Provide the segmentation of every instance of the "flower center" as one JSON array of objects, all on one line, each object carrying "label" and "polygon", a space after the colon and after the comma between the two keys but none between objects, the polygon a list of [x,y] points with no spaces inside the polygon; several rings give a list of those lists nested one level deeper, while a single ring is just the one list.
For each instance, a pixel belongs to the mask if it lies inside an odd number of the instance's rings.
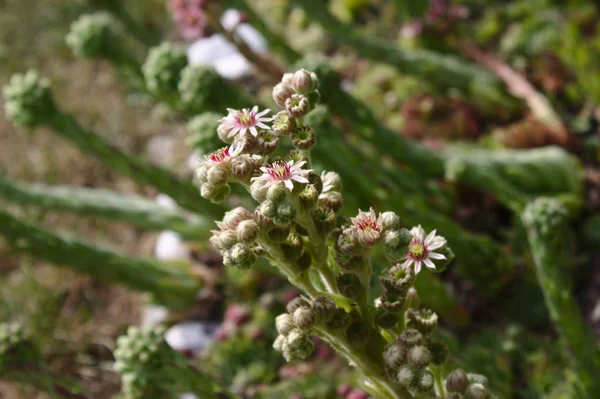
[{"label": "flower center", "polygon": [[249,112],[247,110],[243,110],[238,116],[238,120],[240,124],[247,127],[252,126],[255,124],[254,116]]},{"label": "flower center", "polygon": [[216,151],[208,156],[209,160],[213,162],[219,163],[224,161],[230,158],[229,147],[226,146]]},{"label": "flower center", "polygon": [[414,242],[410,244],[408,249],[410,253],[415,259],[419,259],[423,258],[426,253],[426,250],[422,242]]},{"label": "flower center", "polygon": [[270,177],[274,180],[281,181],[289,179],[291,174],[290,167],[285,163],[278,161],[272,164],[267,170]]},{"label": "flower center", "polygon": [[367,219],[365,220],[361,220],[361,221],[357,223],[356,227],[361,230],[369,232],[374,231],[380,232],[380,228],[377,224],[376,220],[371,219]]}]

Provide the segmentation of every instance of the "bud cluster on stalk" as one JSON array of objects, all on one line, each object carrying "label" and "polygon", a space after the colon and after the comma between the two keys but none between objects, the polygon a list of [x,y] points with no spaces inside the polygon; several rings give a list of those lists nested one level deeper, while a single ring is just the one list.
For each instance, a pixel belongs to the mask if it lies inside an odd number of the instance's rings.
[{"label": "bud cluster on stalk", "polygon": [[38,366],[41,362],[39,350],[35,344],[31,341],[30,337],[25,330],[23,326],[17,323],[0,323],[0,374],[11,371],[15,371],[23,367]]},{"label": "bud cluster on stalk", "polygon": [[490,392],[488,379],[483,375],[471,373],[466,373],[461,369],[456,369],[449,373],[445,380],[445,387],[448,393],[446,397],[452,399],[493,399],[497,397]]},{"label": "bud cluster on stalk", "polygon": [[289,302],[287,306],[287,312],[276,317],[275,322],[276,329],[279,334],[275,340],[273,346],[276,350],[282,353],[287,362],[298,359],[305,359],[312,353],[314,346],[310,338],[310,334],[315,326],[333,326],[331,322],[336,314],[345,313],[342,309],[337,308],[333,300],[324,296],[320,296],[310,300],[298,297]]},{"label": "bud cluster on stalk", "polygon": [[[202,196],[215,202],[225,201],[231,192],[229,184],[236,182],[242,185],[259,204],[253,211],[240,207],[226,213],[210,241],[222,253],[224,265],[247,269],[256,263],[258,256],[264,256],[305,294],[288,303],[288,312],[277,317],[275,323],[279,334],[272,346],[288,361],[307,358],[315,348],[310,335],[316,335],[336,348],[361,351],[347,358],[367,356],[366,363],[380,367],[375,373],[388,384],[402,386],[413,396],[441,394],[433,386],[443,377],[435,374],[437,367],[445,362],[448,352],[446,345],[432,340],[431,335],[438,322],[438,315],[429,309],[419,309],[420,298],[413,284],[423,268],[442,273],[452,261],[454,256],[445,239],[434,230],[428,232],[420,225],[408,229],[403,227],[399,215],[390,211],[377,214],[372,208],[348,220],[338,215],[343,206],[341,177],[331,170],[318,173],[312,169],[310,151],[317,141],[314,129],[303,124],[303,117],[315,107],[319,97],[317,76],[313,73],[303,69],[285,75],[273,91],[273,100],[283,109],[272,117],[266,116],[271,110],[247,109],[228,109],[228,115],[219,121],[217,136],[229,145],[208,155],[196,172]],[[370,255],[376,247],[380,247],[392,266],[382,272],[379,277],[384,293],[371,304],[369,294],[372,270]],[[289,136],[294,149],[284,155],[276,151],[284,136]]]}]

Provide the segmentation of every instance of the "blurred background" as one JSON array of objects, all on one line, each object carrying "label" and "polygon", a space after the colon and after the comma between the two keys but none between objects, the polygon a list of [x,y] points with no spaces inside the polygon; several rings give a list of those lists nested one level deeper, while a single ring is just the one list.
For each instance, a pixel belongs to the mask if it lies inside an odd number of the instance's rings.
[{"label": "blurred background", "polygon": [[[450,1],[323,0],[332,15],[350,32],[375,38],[402,51],[407,59],[425,49],[428,53],[417,68],[400,56],[400,69],[385,46],[370,50],[339,39],[340,33],[288,0],[249,1],[269,23],[279,27],[290,47],[303,54],[325,54],[345,92],[357,98],[387,131],[440,153],[479,150],[528,150],[555,145],[577,158],[577,179],[582,180],[572,246],[578,248],[569,267],[574,280],[573,292],[587,327],[600,337],[600,267],[598,259],[600,192],[599,147],[600,53],[599,8],[595,1],[539,0],[493,1],[476,0]],[[172,40],[186,46],[190,63],[211,65],[226,79],[234,82],[264,103],[271,104],[272,77],[215,38],[212,31],[190,16],[179,16],[165,0],[0,0],[0,84],[5,85],[13,73],[35,68],[51,79],[56,101],[87,127],[123,150],[140,155],[191,181],[196,158],[206,153],[189,132],[186,118],[144,93],[106,61],[77,57],[64,42],[72,22],[84,14],[101,10],[111,11],[129,30],[132,53],[142,60],[150,47]],[[563,376],[567,359],[558,346],[524,241],[525,234],[513,214],[513,193],[538,194],[550,192],[554,171],[509,154],[501,163],[506,177],[513,161],[533,172],[530,178],[490,193],[477,184],[497,175],[436,179],[413,206],[434,220],[440,214],[465,235],[463,254],[470,254],[470,237],[484,237],[495,261],[502,254],[512,265],[499,271],[493,280],[464,266],[445,273],[432,290],[433,309],[440,312],[443,328],[439,333],[451,346],[452,363],[487,375],[500,398],[572,398],[564,383],[575,376]],[[298,295],[268,269],[247,273],[222,269],[220,258],[203,243],[185,243],[173,231],[145,232],[128,224],[17,205],[0,198],[0,206],[22,217],[134,256],[192,264],[207,283],[200,303],[186,311],[168,315],[168,342],[241,396],[251,398],[367,398],[366,394],[353,385],[352,371],[323,344],[309,361],[289,366],[271,347],[274,334],[273,320],[288,300]],[[145,294],[18,253],[0,237],[0,320],[23,320],[44,348],[50,370],[90,398],[109,398],[120,393],[120,377],[112,371],[114,341],[129,325],[152,324],[165,318],[166,309],[149,303]],[[170,199],[121,175],[43,127],[32,131],[11,126],[0,108],[0,172],[6,178],[140,194],[168,207]],[[0,398],[48,398],[48,394],[0,377]],[[269,55],[272,49],[259,31],[251,29],[243,36],[256,53]],[[402,199],[387,199],[375,189],[349,204],[394,204]],[[437,59],[446,55],[456,56],[475,70]],[[247,24],[247,14],[229,14],[239,24]],[[347,166],[349,175],[365,173],[356,164]],[[472,268],[492,268],[488,263],[478,263],[473,254]],[[481,72],[483,78],[460,81]]]}]

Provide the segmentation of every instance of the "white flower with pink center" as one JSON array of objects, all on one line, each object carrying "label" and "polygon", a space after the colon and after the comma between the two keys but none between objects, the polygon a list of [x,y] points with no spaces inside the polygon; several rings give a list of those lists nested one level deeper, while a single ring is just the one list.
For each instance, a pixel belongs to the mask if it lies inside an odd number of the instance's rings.
[{"label": "white flower with pink center", "polygon": [[228,115],[220,120],[220,121],[228,131],[229,129],[228,137],[232,137],[239,134],[241,136],[245,134],[249,131],[252,135],[257,136],[258,134],[258,128],[265,129],[271,129],[265,123],[273,120],[269,117],[264,116],[270,112],[269,108],[258,113],[258,106],[254,106],[251,110],[249,109],[236,110],[228,108]]},{"label": "white flower with pink center", "polygon": [[372,246],[376,244],[380,237],[382,229],[379,219],[372,208],[367,213],[359,209],[359,214],[355,217],[351,219],[352,225],[345,232],[349,233],[350,235],[362,245],[367,246]]},{"label": "white flower with pink center", "polygon": [[231,159],[240,154],[244,146],[237,143],[235,143],[230,146],[224,147],[206,156],[206,162],[209,164],[217,164],[228,163]]},{"label": "white flower with pink center", "polygon": [[408,247],[408,253],[402,267],[407,268],[414,264],[414,268],[415,274],[418,274],[421,270],[423,264],[430,269],[435,269],[436,267],[432,260],[443,260],[447,259],[446,256],[441,253],[435,251],[446,246],[446,239],[436,235],[436,230],[434,230],[426,236],[423,228],[419,225],[418,227],[414,227],[411,229],[412,239]]},{"label": "white flower with pink center", "polygon": [[252,178],[252,182],[258,181],[264,184],[263,187],[266,189],[273,185],[277,184],[281,182],[291,191],[293,190],[293,182],[304,183],[308,183],[307,175],[310,171],[301,168],[306,164],[306,161],[295,162],[293,159],[287,162],[277,161],[266,167],[261,167],[262,174],[261,176]]}]

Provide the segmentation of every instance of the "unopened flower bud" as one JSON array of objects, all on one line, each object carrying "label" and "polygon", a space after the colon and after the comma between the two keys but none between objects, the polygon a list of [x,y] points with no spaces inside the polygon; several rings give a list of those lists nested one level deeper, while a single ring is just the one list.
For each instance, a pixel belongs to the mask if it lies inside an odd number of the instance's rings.
[{"label": "unopened flower bud", "polygon": [[399,337],[399,342],[405,346],[409,348],[414,346],[421,345],[423,341],[423,335],[419,331],[412,329],[406,329]]},{"label": "unopened flower bud", "polygon": [[337,213],[343,206],[343,199],[340,193],[335,191],[331,191],[323,194],[319,198],[319,202],[320,206],[328,208],[332,210]]},{"label": "unopened flower bud", "polygon": [[461,369],[456,369],[451,372],[448,375],[445,382],[446,388],[449,392],[463,392],[469,384],[469,381],[466,373]]},{"label": "unopened flower bud", "polygon": [[288,135],[292,133],[296,129],[297,123],[295,119],[290,117],[286,111],[281,111],[275,115],[272,122],[272,129],[276,132],[281,135]]},{"label": "unopened flower bud", "polygon": [[278,83],[273,89],[272,95],[274,100],[277,105],[283,108],[286,106],[286,100],[292,96],[295,92],[291,86],[284,83]]},{"label": "unopened flower bud", "polygon": [[297,350],[305,346],[306,342],[310,340],[305,332],[298,328],[294,328],[289,331],[286,337],[286,340],[290,346],[292,350]]},{"label": "unopened flower bud", "polygon": [[281,81],[283,84],[291,87],[293,84],[294,73],[285,73],[282,78]]},{"label": "unopened flower bud", "polygon": [[171,99],[179,97],[178,85],[181,78],[181,73],[188,63],[187,57],[185,51],[181,48],[166,42],[149,50],[148,56],[142,68],[147,88],[151,93],[161,98]]},{"label": "unopened flower bud", "polygon": [[278,316],[277,316],[275,320],[276,328],[279,334],[283,336],[287,336],[290,331],[295,328],[293,319],[291,315],[287,314],[282,314]]},{"label": "unopened flower bud", "polygon": [[285,340],[285,336],[283,335],[278,335],[275,340],[273,344],[273,347],[276,351],[281,353],[284,340]]},{"label": "unopened flower bud", "polygon": [[357,298],[360,294],[363,288],[359,278],[355,273],[349,272],[343,272],[337,277],[337,281],[340,292],[345,296],[349,298]]},{"label": "unopened flower bud", "polygon": [[294,94],[286,100],[285,105],[286,110],[289,116],[293,118],[300,118],[304,116],[310,112],[310,104],[308,99],[304,95],[298,94]]},{"label": "unopened flower bud", "polygon": [[215,164],[208,169],[207,176],[207,181],[214,186],[220,186],[226,184],[228,180],[229,176],[226,164]]},{"label": "unopened flower bud", "polygon": [[319,322],[326,322],[331,319],[336,308],[335,302],[331,298],[324,296],[317,296],[313,301],[312,308],[316,314],[316,317]]},{"label": "unopened flower bud", "polygon": [[242,207],[237,207],[225,213],[223,220],[223,224],[226,228],[231,229],[236,229],[237,227],[242,221],[252,219],[252,215],[249,211]]},{"label": "unopened flower bud", "polygon": [[315,315],[312,309],[303,307],[302,307],[295,310],[293,314],[293,321],[295,325],[299,328],[304,330],[309,329],[314,325],[315,319]]},{"label": "unopened flower bud", "polygon": [[350,343],[354,346],[363,346],[367,342],[368,336],[369,331],[366,325],[361,321],[353,321],[346,329],[346,337]]},{"label": "unopened flower bud", "polygon": [[423,393],[431,391],[433,389],[435,380],[432,372],[426,369],[422,369],[419,373],[417,379],[417,384],[419,388],[419,391]]},{"label": "unopened flower bud", "polygon": [[408,365],[404,365],[399,368],[397,375],[398,382],[402,385],[406,387],[411,386],[416,379],[419,371],[412,366]]},{"label": "unopened flower bud", "polygon": [[401,294],[396,293],[392,293],[386,292],[380,299],[379,307],[383,308],[382,309],[392,313],[397,314],[404,309],[405,301],[405,297]]},{"label": "unopened flower bud", "polygon": [[[267,191],[267,199],[275,203],[280,203],[286,199],[289,193],[289,191],[283,183],[278,183],[270,186]],[[272,217],[275,215],[271,216]]]},{"label": "unopened flower bud", "polygon": [[220,139],[224,142],[228,144],[230,144],[234,142],[235,136],[229,136],[231,129],[227,124],[222,123],[218,125],[217,130],[217,134]]},{"label": "unopened flower bud", "polygon": [[299,195],[300,204],[303,209],[312,209],[316,205],[319,193],[318,192],[314,185],[309,184]]},{"label": "unopened flower bud", "polygon": [[226,230],[221,232],[218,236],[219,247],[226,250],[229,249],[238,242],[238,237],[236,232],[232,230]]},{"label": "unopened flower bud", "polygon": [[276,132],[263,130],[259,132],[258,138],[257,145],[255,152],[262,155],[267,155],[273,153],[277,148],[279,144],[279,138]]},{"label": "unopened flower bud", "polygon": [[287,340],[288,339],[284,339],[282,343],[282,354],[286,361],[290,362],[297,359],[297,358],[294,351],[289,344]]},{"label": "unopened flower bud", "polygon": [[384,360],[389,367],[395,370],[399,369],[405,362],[406,358],[406,348],[401,345],[395,343],[387,346],[383,354]]},{"label": "unopened flower bud", "polygon": [[358,247],[357,243],[353,241],[349,235],[345,234],[340,234],[336,243],[336,249],[343,254],[350,256],[355,255],[358,251]]},{"label": "unopened flower bud", "polygon": [[317,208],[313,210],[312,215],[315,225],[320,234],[325,235],[329,234],[335,228],[336,224],[336,216],[334,212],[330,209],[326,208]]},{"label": "unopened flower bud", "polygon": [[309,72],[304,69],[300,69],[294,73],[292,80],[292,86],[294,90],[298,93],[303,94],[307,94],[317,89],[318,87],[318,79],[316,74]]},{"label": "unopened flower bud", "polygon": [[290,202],[282,202],[277,205],[277,212],[273,219],[276,224],[281,225],[286,225],[290,223],[294,219],[296,211]]},{"label": "unopened flower bud", "polygon": [[398,323],[399,319],[397,313],[389,311],[381,306],[377,307],[377,312],[375,317],[375,321],[377,325],[385,329],[389,329],[394,327]]},{"label": "unopened flower bud", "polygon": [[266,200],[267,188],[262,181],[257,180],[252,183],[252,184],[250,188],[250,192],[252,196],[257,202],[261,203]]},{"label": "unopened flower bud", "polygon": [[319,102],[321,97],[320,93],[317,89],[306,95],[310,105],[310,109],[311,111],[315,109]]},{"label": "unopened flower bud", "polygon": [[406,313],[407,325],[420,331],[422,334],[427,335],[431,333],[434,330],[438,323],[438,317],[436,313],[429,309],[408,309]]},{"label": "unopened flower bud", "polygon": [[258,225],[254,220],[250,219],[251,220],[245,220],[239,223],[238,227],[236,228],[237,236],[239,240],[245,243],[250,243],[256,240],[260,229]]},{"label": "unopened flower bud", "polygon": [[312,263],[312,257],[310,253],[310,252],[305,250],[296,261],[296,264],[300,270],[307,270],[311,267]]},{"label": "unopened flower bud", "polygon": [[255,170],[259,167],[259,163],[250,156],[246,154],[242,154],[233,158],[230,163],[230,168],[232,177],[237,180],[245,182],[249,180]]},{"label": "unopened flower bud", "polygon": [[477,383],[482,385],[487,388],[489,387],[489,383],[488,379],[484,375],[472,373],[467,373],[467,377],[470,383]]},{"label": "unopened flower bud", "polygon": [[297,308],[304,307],[308,308],[311,306],[310,305],[307,301],[300,297],[296,297],[287,304],[286,308],[289,314],[292,315]]},{"label": "unopened flower bud", "polygon": [[431,362],[436,365],[441,365],[445,363],[447,359],[449,352],[448,346],[441,342],[432,342],[428,345],[432,355]]},{"label": "unopened flower bud", "polygon": [[394,212],[388,211],[380,214],[379,219],[379,223],[381,226],[382,230],[397,230],[400,226],[400,219]]},{"label": "unopened flower bud", "polygon": [[486,387],[481,384],[477,383],[473,383],[468,386],[466,390],[464,395],[465,399],[486,399],[487,397],[487,391]]},{"label": "unopened flower bud", "polygon": [[243,269],[248,269],[256,263],[256,256],[252,250],[246,245],[242,243],[238,243],[233,246],[230,251],[231,257],[236,267]]},{"label": "unopened flower bud", "polygon": [[271,200],[265,200],[260,206],[260,213],[264,216],[270,218],[274,218],[277,214],[277,210],[278,208],[276,203]]},{"label": "unopened flower bud", "polygon": [[227,198],[231,191],[229,185],[225,184],[220,186],[214,186],[208,182],[201,184],[201,196],[215,203],[223,202]]},{"label": "unopened flower bud", "polygon": [[201,183],[206,183],[208,180],[207,176],[208,172],[208,167],[205,165],[203,165],[196,169],[195,173],[197,180]]},{"label": "unopened flower bud", "polygon": [[341,177],[338,173],[330,171],[324,171],[321,175],[321,179],[323,183],[323,187],[322,191],[323,193],[333,191],[340,192],[342,187]]},{"label": "unopened flower bud", "polygon": [[295,233],[291,233],[281,245],[281,248],[284,253],[287,260],[294,261],[298,259],[302,255],[303,251],[303,243],[300,236]]},{"label": "unopened flower bud", "polygon": [[290,232],[290,226],[289,224],[285,225],[280,225],[274,224],[272,228],[267,232],[267,237],[271,240],[275,242],[284,242],[287,238]]},{"label": "unopened flower bud", "polygon": [[346,313],[344,309],[338,308],[337,307],[333,313],[332,311],[332,315],[330,319],[327,323],[328,328],[342,328],[346,326],[349,322],[350,321],[348,313]]},{"label": "unopened flower bud", "polygon": [[448,246],[442,249],[444,250],[436,250],[436,252],[442,252],[446,259],[431,259],[435,266],[435,269],[428,269],[435,273],[439,273],[444,272],[447,268],[452,262],[455,256],[453,252]]},{"label": "unopened flower bud", "polygon": [[295,148],[302,150],[310,150],[316,143],[316,136],[313,128],[307,125],[303,125],[296,128],[291,134],[292,142]]},{"label": "unopened flower bud", "polygon": [[5,101],[5,111],[6,119],[20,126],[32,128],[48,120],[56,112],[56,108],[50,87],[50,81],[46,78],[40,76],[39,72],[34,70],[30,70],[24,74],[14,74],[3,90]]},{"label": "unopened flower bud", "polygon": [[404,268],[400,263],[391,268],[383,271],[380,276],[380,282],[386,291],[397,294],[405,294],[412,284],[414,280],[414,273],[412,268]]},{"label": "unopened flower bud", "polygon": [[431,361],[431,352],[426,346],[422,345],[416,345],[409,349],[407,357],[410,362],[417,367],[421,368],[427,366]]}]

